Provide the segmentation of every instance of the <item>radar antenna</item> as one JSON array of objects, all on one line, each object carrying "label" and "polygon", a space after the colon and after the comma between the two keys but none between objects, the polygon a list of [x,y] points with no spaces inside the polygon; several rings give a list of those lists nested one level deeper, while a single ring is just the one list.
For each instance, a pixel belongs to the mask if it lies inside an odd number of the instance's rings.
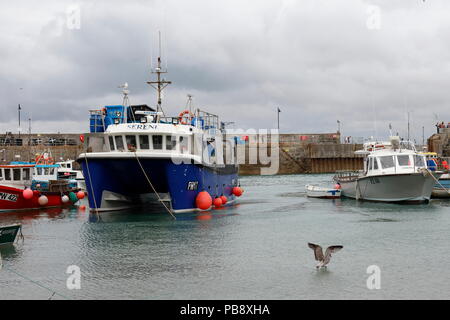
[{"label": "radar antenna", "polygon": [[171,81],[168,81],[161,77],[162,74],[167,73],[167,70],[163,70],[161,66],[161,32],[159,32],[159,55],[157,59],[157,66],[155,70],[151,70],[151,73],[157,75],[157,80],[155,81],[147,81],[147,84],[151,85],[153,88],[157,90],[157,112],[164,112],[162,108],[162,92],[170,83],[171,85]]}]

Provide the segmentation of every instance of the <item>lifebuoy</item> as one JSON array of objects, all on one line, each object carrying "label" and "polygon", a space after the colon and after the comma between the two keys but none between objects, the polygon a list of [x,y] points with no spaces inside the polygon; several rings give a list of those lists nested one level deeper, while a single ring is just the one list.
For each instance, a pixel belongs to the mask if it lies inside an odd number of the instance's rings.
[{"label": "lifebuoy", "polygon": [[188,122],[183,120],[185,115],[189,115],[189,118],[193,118],[194,116],[189,110],[186,110],[182,111],[179,115],[179,122],[182,124],[187,125],[188,123]]}]

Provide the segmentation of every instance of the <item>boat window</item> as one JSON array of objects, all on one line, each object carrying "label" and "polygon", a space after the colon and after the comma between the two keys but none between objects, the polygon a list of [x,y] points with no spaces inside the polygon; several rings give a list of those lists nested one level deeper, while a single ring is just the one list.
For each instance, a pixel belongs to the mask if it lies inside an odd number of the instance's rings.
[{"label": "boat window", "polygon": [[5,175],[5,180],[11,180],[11,169],[4,169]]},{"label": "boat window", "polygon": [[55,168],[49,168],[49,174],[51,175],[55,174],[54,173]]},{"label": "boat window", "polygon": [[149,139],[148,135],[140,135],[139,137],[140,149],[143,149],[148,150],[150,148],[149,143]]},{"label": "boat window", "polygon": [[425,166],[425,162],[424,161],[423,156],[416,155],[414,156],[415,158],[415,166],[419,167],[423,167]]},{"label": "boat window", "polygon": [[411,162],[409,156],[410,155],[400,155],[398,156],[397,157],[399,166],[411,166]]},{"label": "boat window", "polygon": [[120,134],[120,136],[115,136],[115,140],[116,146],[118,151],[123,151],[124,149],[123,138]]},{"label": "boat window", "polygon": [[188,143],[189,141],[187,136],[180,136],[179,139],[180,148],[182,153],[188,153],[189,151],[188,147]]},{"label": "boat window", "polygon": [[369,160],[369,161],[368,165],[370,170],[373,170],[373,160],[375,159],[372,158],[367,159]]},{"label": "boat window", "polygon": [[13,180],[16,181],[20,181],[21,179],[21,175],[20,171],[22,170],[19,169],[13,169]]},{"label": "boat window", "polygon": [[30,169],[28,168],[24,168],[23,171],[23,180],[30,180]]},{"label": "boat window", "polygon": [[167,135],[166,138],[166,149],[169,150],[175,150],[176,148],[177,141],[175,136]]},{"label": "boat window", "polygon": [[376,170],[378,169],[378,163],[377,158],[373,158],[373,169]]},{"label": "boat window", "polygon": [[42,175],[42,169],[44,168],[39,167],[37,169],[36,167],[37,173],[37,175]]},{"label": "boat window", "polygon": [[160,135],[153,135],[152,137],[153,149],[157,150],[161,150],[162,148],[162,136]]},{"label": "boat window", "polygon": [[115,150],[114,141],[113,137],[111,136],[109,136],[109,140],[110,150],[113,151]]},{"label": "boat window", "polygon": [[0,169],[0,180],[3,176],[3,169]]},{"label": "boat window", "polygon": [[127,149],[131,151],[132,149],[136,149],[137,144],[136,143],[136,136],[132,135],[127,135],[126,138]]},{"label": "boat window", "polygon": [[383,157],[379,157],[380,162],[382,169],[384,169],[391,168],[395,166],[393,156],[381,156]]}]

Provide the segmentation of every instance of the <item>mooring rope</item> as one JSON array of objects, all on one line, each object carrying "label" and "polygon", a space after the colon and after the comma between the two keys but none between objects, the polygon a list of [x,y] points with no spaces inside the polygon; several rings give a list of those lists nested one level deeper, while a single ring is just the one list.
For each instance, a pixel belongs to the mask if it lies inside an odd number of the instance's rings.
[{"label": "mooring rope", "polygon": [[[45,286],[38,282],[24,275],[23,275],[16,271],[7,267],[6,267],[2,264],[0,264],[0,271],[3,267],[3,269],[15,274],[24,279],[27,280],[36,285],[51,292],[52,294],[52,296],[48,299],[50,300],[55,294],[65,299],[70,300],[72,299],[50,288]],[[0,261],[1,263],[1,258]]]},{"label": "mooring rope", "polygon": [[173,214],[172,212],[166,205],[162,199],[159,194],[154,187],[150,180],[141,163],[136,153],[136,151],[133,151],[133,152],[138,163],[141,169],[149,184],[152,189],[157,196],[159,200],[164,206],[169,214],[171,215],[174,220],[176,220],[176,218]]},{"label": "mooring rope", "polygon": [[450,191],[443,186],[439,181],[437,178],[436,180],[436,178],[428,168],[425,168],[425,169],[432,177],[449,195],[450,193]]}]

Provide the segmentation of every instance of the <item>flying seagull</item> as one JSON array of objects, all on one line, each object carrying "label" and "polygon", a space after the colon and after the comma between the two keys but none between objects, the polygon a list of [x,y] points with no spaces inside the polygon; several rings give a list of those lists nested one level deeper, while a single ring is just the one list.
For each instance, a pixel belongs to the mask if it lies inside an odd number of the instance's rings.
[{"label": "flying seagull", "polygon": [[323,252],[323,251],[321,246],[316,244],[311,243],[307,243],[309,247],[314,250],[315,260],[320,262],[316,265],[316,268],[326,267],[326,265],[330,262],[331,254],[336,252],[342,249],[344,247],[340,245],[329,246],[326,250],[325,255],[324,257]]}]

